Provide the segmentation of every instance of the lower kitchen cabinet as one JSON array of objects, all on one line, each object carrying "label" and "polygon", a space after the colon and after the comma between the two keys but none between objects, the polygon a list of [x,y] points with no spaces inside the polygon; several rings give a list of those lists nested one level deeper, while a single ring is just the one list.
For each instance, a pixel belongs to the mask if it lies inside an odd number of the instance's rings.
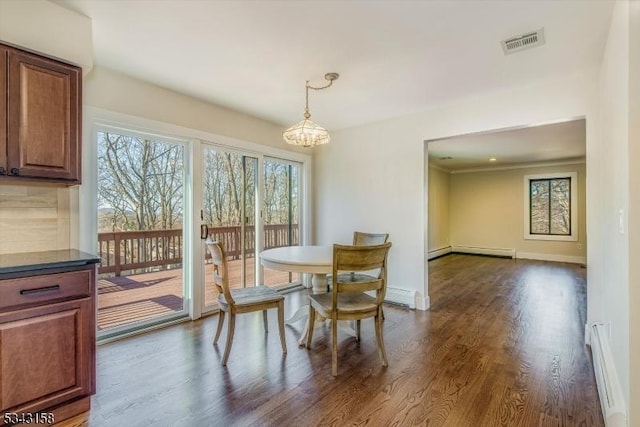
[{"label": "lower kitchen cabinet", "polygon": [[85,411],[89,409],[91,395],[95,393],[96,304],[95,297],[95,263],[82,266],[64,267],[38,270],[32,276],[27,271],[6,279],[0,274],[0,417],[0,424],[51,424]]}]

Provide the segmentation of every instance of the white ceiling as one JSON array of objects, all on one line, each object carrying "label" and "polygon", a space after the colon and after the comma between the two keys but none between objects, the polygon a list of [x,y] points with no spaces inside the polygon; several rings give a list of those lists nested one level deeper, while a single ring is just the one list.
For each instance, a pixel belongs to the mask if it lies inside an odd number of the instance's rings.
[{"label": "white ceiling", "polygon": [[[331,130],[359,125],[419,111],[501,89],[518,86],[595,66],[600,63],[613,6],[613,1],[356,1],[288,1],[126,0],[55,0],[60,4],[92,18],[96,63],[173,90],[259,117],[286,127],[302,119],[305,80],[310,79],[312,85],[322,85],[325,72],[340,72],[340,79],[328,90],[310,93],[310,108],[314,121]],[[502,52],[500,40],[544,27],[546,44],[541,47],[506,56]]]},{"label": "white ceiling", "polygon": [[[535,163],[584,160],[586,153],[586,128],[584,119],[565,122],[495,132],[474,134],[432,141],[428,142],[429,162],[449,171],[455,171],[502,167]],[[493,156],[496,160],[490,161]]]}]

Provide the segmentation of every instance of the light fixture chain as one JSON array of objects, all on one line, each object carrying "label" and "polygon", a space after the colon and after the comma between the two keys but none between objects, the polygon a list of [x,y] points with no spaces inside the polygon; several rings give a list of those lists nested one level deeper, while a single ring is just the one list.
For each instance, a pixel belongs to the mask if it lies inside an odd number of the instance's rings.
[{"label": "light fixture chain", "polygon": [[309,107],[308,108],[309,100],[309,94],[308,90],[310,86],[309,87],[309,82],[307,79],[306,84],[306,99],[304,116],[306,119],[310,118]]},{"label": "light fixture chain", "polygon": [[310,88],[314,90],[322,90],[332,86],[333,82],[339,77],[339,73],[330,72],[332,73],[329,73],[325,74],[325,79],[329,82],[328,84],[324,86],[316,87],[309,85],[309,81],[308,80],[305,87]]},{"label": "light fixture chain", "polygon": [[309,85],[308,80],[307,82],[307,88],[309,88],[315,90],[322,90],[327,88],[331,86],[332,86],[333,82],[334,81],[330,81],[327,85],[319,87],[314,87]]}]

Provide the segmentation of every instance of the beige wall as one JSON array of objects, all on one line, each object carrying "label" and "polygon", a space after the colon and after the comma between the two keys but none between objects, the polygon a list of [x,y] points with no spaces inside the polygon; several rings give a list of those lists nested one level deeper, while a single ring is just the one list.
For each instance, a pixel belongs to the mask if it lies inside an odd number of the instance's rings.
[{"label": "beige wall", "polygon": [[443,248],[448,247],[450,244],[450,176],[449,172],[440,169],[429,164],[428,179],[428,197],[429,201],[428,214],[428,250],[432,251]]},{"label": "beige wall", "polygon": [[[541,259],[553,259],[578,262],[583,262],[586,255],[585,194],[585,164],[575,164],[549,167],[538,167],[467,173],[456,173],[451,175],[450,205],[451,215],[451,244],[455,246],[466,246],[488,248],[499,248],[516,249],[517,257],[528,257],[532,254],[539,254]],[[578,172],[578,242],[567,242],[535,240],[524,239],[524,175],[552,173],[555,172]]]}]

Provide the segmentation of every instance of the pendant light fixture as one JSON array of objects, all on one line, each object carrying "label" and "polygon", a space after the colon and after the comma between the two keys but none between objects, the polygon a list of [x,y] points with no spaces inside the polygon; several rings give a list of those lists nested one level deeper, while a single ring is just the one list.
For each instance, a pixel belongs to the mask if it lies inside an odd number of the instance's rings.
[{"label": "pendant light fixture", "polygon": [[313,147],[317,145],[329,143],[330,137],[328,131],[310,120],[311,115],[309,111],[308,101],[309,97],[309,89],[318,90],[322,90],[331,86],[334,80],[338,79],[339,74],[334,72],[325,74],[325,79],[329,82],[326,86],[316,87],[310,86],[309,81],[306,82],[306,102],[303,120],[287,129],[283,134],[283,138],[288,144],[305,147]]}]

